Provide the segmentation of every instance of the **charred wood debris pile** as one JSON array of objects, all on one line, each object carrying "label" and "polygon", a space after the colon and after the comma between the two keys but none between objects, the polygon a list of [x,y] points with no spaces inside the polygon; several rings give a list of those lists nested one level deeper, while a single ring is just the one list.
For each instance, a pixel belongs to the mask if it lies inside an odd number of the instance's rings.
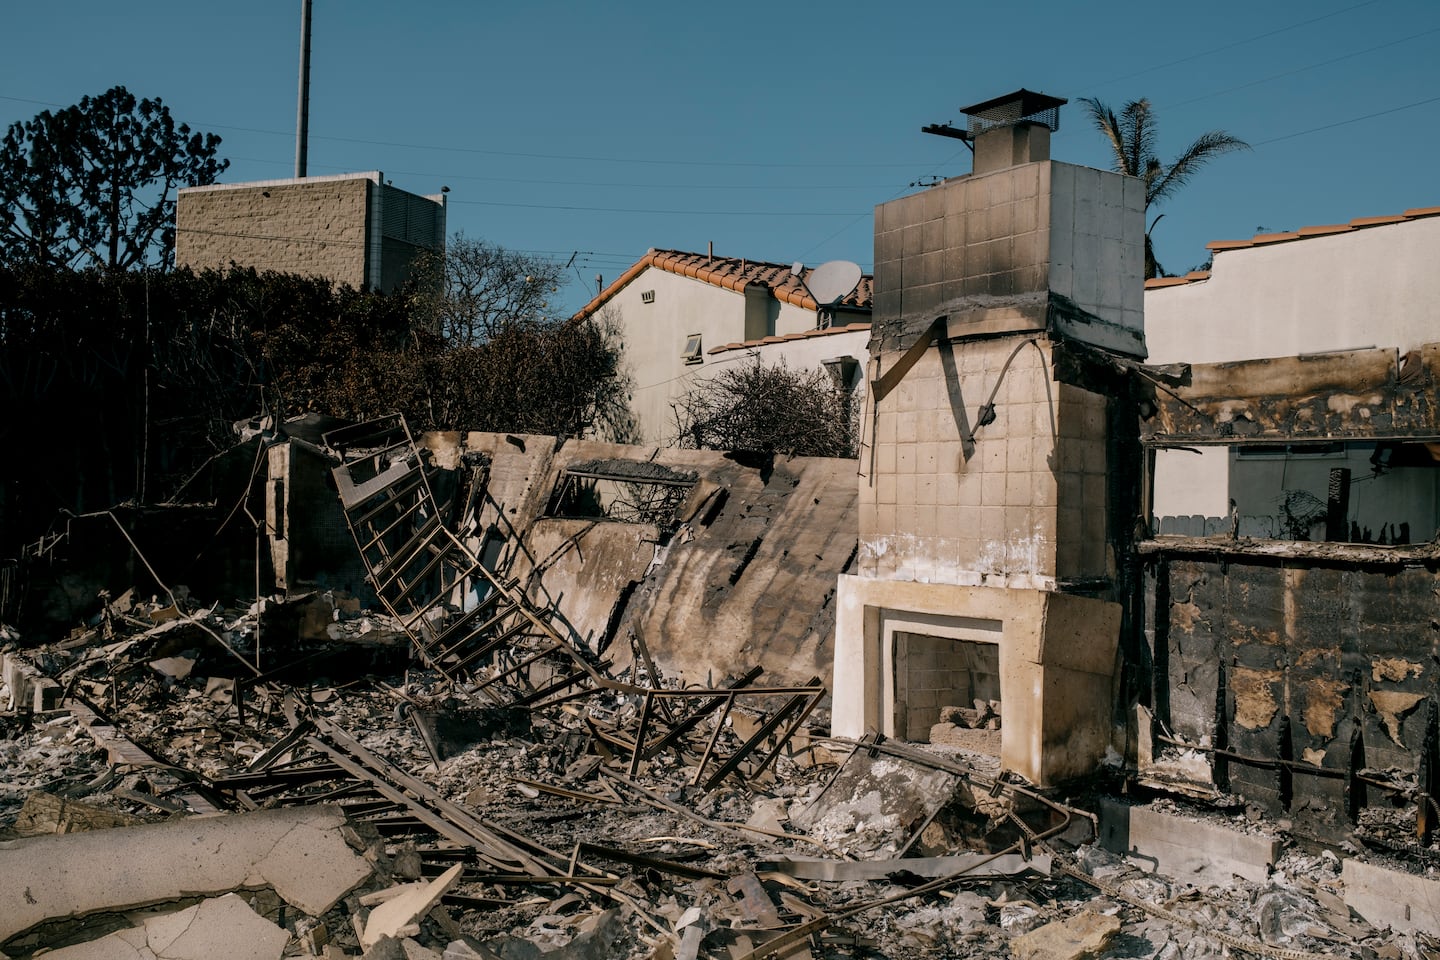
[{"label": "charred wood debris pile", "polygon": [[[702,690],[667,681],[635,639],[630,666],[618,671],[568,639],[547,610],[482,565],[430,495],[422,459],[401,424],[332,439],[345,458],[336,481],[380,604],[372,610],[334,592],[256,602],[247,609],[207,608],[178,587],[157,598],[100,597],[98,614],[63,641],[37,647],[0,625],[0,957],[331,957],[550,960],[857,957],[1274,957],[1440,958],[1440,945],[1422,933],[1373,929],[1343,904],[1337,856],[1290,848],[1265,882],[1170,880],[1102,847],[1092,799],[1033,789],[989,757],[954,747],[829,738],[822,683],[767,686],[761,666]],[[449,602],[459,584],[480,585],[463,608]]]}]

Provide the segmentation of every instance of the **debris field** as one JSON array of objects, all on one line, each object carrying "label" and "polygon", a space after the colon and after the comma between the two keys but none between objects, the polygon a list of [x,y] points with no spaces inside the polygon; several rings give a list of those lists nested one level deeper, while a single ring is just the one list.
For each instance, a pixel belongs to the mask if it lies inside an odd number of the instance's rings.
[{"label": "debris field", "polygon": [[[1194,804],[1142,792],[1115,767],[1066,793],[1032,788],[984,751],[1002,721],[996,702],[951,705],[929,745],[831,737],[824,683],[768,685],[763,665],[695,687],[663,675],[637,638],[623,670],[571,641],[517,585],[487,567],[431,491],[415,444],[393,425],[338,437],[337,490],[380,605],[368,608],[335,591],[257,601],[248,608],[208,607],[177,585],[152,598],[99,596],[94,616],[61,641],[35,646],[6,627],[0,685],[0,953],[7,957],[102,958],[315,957],[696,960],[703,958],[997,957],[1052,960],[1104,957],[1440,958],[1434,918],[1408,912],[1436,883],[1434,853],[1404,839],[1408,810],[1372,822],[1374,849],[1316,850],[1237,801]],[[1235,838],[1234,870],[1218,851],[1179,873],[1168,853],[1148,855],[1138,838],[1149,817],[1174,834],[1185,828]],[[1380,916],[1363,896],[1401,873],[1420,885],[1400,917]],[[1241,848],[1253,839],[1270,858],[1252,871]],[[1398,845],[1406,856],[1390,872],[1382,872]],[[1118,815],[1132,839],[1114,840]]]}]

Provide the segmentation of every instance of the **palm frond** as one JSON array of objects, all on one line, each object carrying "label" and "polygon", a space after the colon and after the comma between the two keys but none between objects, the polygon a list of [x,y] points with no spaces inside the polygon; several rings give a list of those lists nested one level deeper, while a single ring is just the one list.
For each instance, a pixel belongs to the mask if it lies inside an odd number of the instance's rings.
[{"label": "palm frond", "polygon": [[1164,174],[1152,182],[1147,182],[1146,201],[1147,207],[1164,199],[1187,182],[1198,170],[1215,157],[1223,153],[1249,148],[1249,144],[1223,131],[1217,130],[1204,133],[1194,141],[1165,169]]},{"label": "palm frond", "polygon": [[1126,104],[1122,110],[1120,123],[1125,142],[1126,167],[1119,172],[1132,176],[1141,176],[1155,159],[1154,151],[1156,135],[1156,126],[1153,120],[1148,99],[1142,98]]},{"label": "palm frond", "polygon": [[1085,106],[1088,115],[1098,131],[1107,139],[1114,153],[1115,160],[1114,169],[1118,172],[1126,172],[1126,143],[1120,122],[1111,108],[1096,98],[1080,98],[1079,102]]}]

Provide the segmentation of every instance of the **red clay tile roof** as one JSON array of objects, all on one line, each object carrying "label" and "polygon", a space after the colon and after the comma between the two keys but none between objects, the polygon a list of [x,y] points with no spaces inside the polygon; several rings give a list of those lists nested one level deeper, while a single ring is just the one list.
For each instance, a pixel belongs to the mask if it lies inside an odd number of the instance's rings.
[{"label": "red clay tile roof", "polygon": [[857,322],[842,326],[835,326],[776,336],[770,336],[760,339],[741,342],[734,342],[714,347],[705,352],[715,354],[738,349],[746,349],[769,344],[787,342],[795,340],[834,335],[858,331],[867,331],[871,329],[871,323]]},{"label": "red clay tile roof", "polygon": [[[652,250],[628,269],[572,317],[572,321],[581,320],[591,315],[648,267],[653,267],[742,293],[748,284],[765,283],[777,300],[814,311],[818,306],[803,285],[791,272],[791,266],[737,258],[722,257],[672,250]],[[873,296],[873,276],[863,275],[856,289],[840,301],[838,306],[858,310],[870,310]]]},{"label": "red clay tile roof", "polygon": [[1175,276],[1149,279],[1144,282],[1145,289],[1153,289],[1190,283],[1208,279],[1211,274],[1207,271],[1192,271],[1183,276]]},{"label": "red clay tile roof", "polygon": [[[1287,232],[1258,234],[1247,240],[1220,240],[1207,243],[1207,249],[1216,252],[1262,246],[1354,231],[1358,229],[1431,217],[1440,216],[1440,206],[1420,208],[1412,208],[1399,215],[1356,218],[1345,224],[1306,226]],[[1144,287],[1148,290],[1186,284],[1209,279],[1210,273],[1202,271],[1193,271],[1182,277],[1155,278],[1146,281]]]}]

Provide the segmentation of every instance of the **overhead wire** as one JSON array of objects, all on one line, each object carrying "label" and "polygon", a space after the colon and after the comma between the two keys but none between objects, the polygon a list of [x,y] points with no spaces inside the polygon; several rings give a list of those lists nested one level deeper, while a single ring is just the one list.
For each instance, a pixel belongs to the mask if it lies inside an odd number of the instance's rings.
[{"label": "overhead wire", "polygon": [[1409,42],[1440,32],[1440,26],[1418,33],[1414,33],[1392,41],[1272,75],[1181,101],[1166,104],[1167,107],[1176,108],[1278,80]]},{"label": "overhead wire", "polygon": [[1193,61],[1240,46],[1284,33],[1383,2],[1383,0],[1363,0],[1365,1],[1335,11],[1228,43],[1180,58],[1097,83],[1087,84],[1091,87],[1102,87]]},{"label": "overhead wire", "polygon": [[1440,95],[1407,104],[1346,119],[1252,143],[1251,147],[1258,147],[1340,127],[1379,117],[1384,116],[1434,103],[1440,102]]},{"label": "overhead wire", "polygon": [[514,208],[560,210],[584,212],[629,213],[657,215],[726,216],[799,217],[852,217],[856,215],[850,212],[796,211],[748,210],[672,210],[631,207],[597,207],[574,205],[519,203],[504,201],[462,200],[450,199],[448,203],[455,204],[509,207]]}]

